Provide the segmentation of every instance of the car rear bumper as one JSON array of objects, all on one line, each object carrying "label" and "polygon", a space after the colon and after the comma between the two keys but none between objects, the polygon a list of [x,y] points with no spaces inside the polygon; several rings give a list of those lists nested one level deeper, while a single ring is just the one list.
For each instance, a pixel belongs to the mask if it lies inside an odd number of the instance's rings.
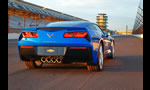
[{"label": "car rear bumper", "polygon": [[[63,56],[63,61],[66,62],[90,62],[92,60],[92,56],[91,47],[81,48],[70,48],[70,46],[65,47],[66,49],[65,53],[62,55],[63,54],[59,54],[62,52],[51,54],[49,56]],[[22,48],[21,46],[17,47],[19,48],[19,52],[21,60],[25,61],[29,61],[32,57],[33,60],[38,60],[42,57],[48,57],[48,53],[47,55],[46,53],[44,56],[44,54],[43,51],[39,53],[42,53],[43,53],[43,54],[39,55],[39,54],[38,46],[31,46],[30,48],[30,45],[28,49],[28,47]],[[50,46],[45,46],[48,47],[52,47]],[[44,47],[43,45],[42,47]],[[55,47],[57,47],[56,45]]]}]

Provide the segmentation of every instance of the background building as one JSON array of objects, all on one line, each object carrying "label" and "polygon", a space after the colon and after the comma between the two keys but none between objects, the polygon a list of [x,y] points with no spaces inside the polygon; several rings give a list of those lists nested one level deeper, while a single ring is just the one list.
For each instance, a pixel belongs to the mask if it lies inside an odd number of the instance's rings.
[{"label": "background building", "polygon": [[109,16],[105,16],[107,15],[103,13],[99,13],[97,17],[97,23],[101,29],[105,31],[105,29],[106,31],[108,26],[107,25],[108,21],[107,23],[108,17]]},{"label": "background building", "polygon": [[136,17],[133,29],[133,34],[143,34],[143,0],[140,0],[140,2],[138,8]]},{"label": "background building", "polygon": [[133,31],[134,30],[126,30],[128,31],[124,30],[117,30],[116,29],[115,34],[126,35],[132,35]]},{"label": "background building", "polygon": [[22,0],[8,0],[8,32],[13,32],[17,33],[22,32],[20,31],[24,28],[38,26],[42,26],[46,24],[51,22],[62,21],[87,21],[83,19],[81,19],[81,18],[66,14],[62,12],[56,11],[51,9],[45,8],[41,6],[37,5],[27,2],[26,2]]}]

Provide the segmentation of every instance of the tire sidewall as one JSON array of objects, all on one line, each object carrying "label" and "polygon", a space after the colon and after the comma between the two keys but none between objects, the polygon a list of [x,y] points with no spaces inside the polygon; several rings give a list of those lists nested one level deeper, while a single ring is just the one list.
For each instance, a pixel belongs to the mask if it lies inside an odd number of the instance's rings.
[{"label": "tire sidewall", "polygon": [[[42,61],[40,65],[37,65],[35,60],[33,61],[32,62],[35,68],[41,68],[43,64]],[[39,59],[38,61],[40,61]]]},{"label": "tire sidewall", "polygon": [[111,52],[109,57],[112,59],[114,58],[115,54],[115,46],[113,41],[111,44]]},{"label": "tire sidewall", "polygon": [[[103,47],[101,43],[100,43],[98,51],[97,63],[98,61],[97,66],[99,71],[101,71],[103,69],[103,65],[102,63],[102,68],[99,67],[101,67],[99,63],[99,59],[100,55],[101,54],[99,50],[100,50],[100,46],[102,49],[102,56],[103,54]],[[104,62],[104,57],[103,60],[102,62]]]}]

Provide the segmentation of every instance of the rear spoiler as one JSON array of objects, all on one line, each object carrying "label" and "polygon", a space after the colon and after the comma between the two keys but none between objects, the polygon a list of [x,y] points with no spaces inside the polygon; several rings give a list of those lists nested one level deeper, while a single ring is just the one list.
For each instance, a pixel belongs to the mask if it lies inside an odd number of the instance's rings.
[{"label": "rear spoiler", "polygon": [[86,30],[86,28],[78,27],[43,27],[45,28],[41,27],[43,28],[38,28],[35,30]]}]

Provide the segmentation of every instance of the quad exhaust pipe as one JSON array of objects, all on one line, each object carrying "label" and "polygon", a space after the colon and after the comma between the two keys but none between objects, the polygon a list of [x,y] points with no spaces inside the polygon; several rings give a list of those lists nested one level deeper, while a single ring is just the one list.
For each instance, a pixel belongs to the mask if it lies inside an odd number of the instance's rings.
[{"label": "quad exhaust pipe", "polygon": [[41,62],[46,63],[62,63],[63,56],[50,56],[46,57],[41,57]]}]

